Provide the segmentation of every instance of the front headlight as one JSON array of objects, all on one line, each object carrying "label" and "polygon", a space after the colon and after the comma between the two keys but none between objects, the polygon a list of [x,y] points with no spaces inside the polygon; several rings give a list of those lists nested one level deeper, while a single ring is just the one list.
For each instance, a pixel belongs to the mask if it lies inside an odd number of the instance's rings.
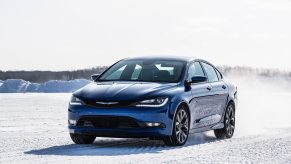
[{"label": "front headlight", "polygon": [[157,97],[159,98],[149,99],[138,102],[136,106],[139,107],[161,107],[165,105],[168,101],[168,98],[161,97]]},{"label": "front headlight", "polygon": [[82,100],[74,96],[72,96],[70,101],[70,105],[82,105]]}]

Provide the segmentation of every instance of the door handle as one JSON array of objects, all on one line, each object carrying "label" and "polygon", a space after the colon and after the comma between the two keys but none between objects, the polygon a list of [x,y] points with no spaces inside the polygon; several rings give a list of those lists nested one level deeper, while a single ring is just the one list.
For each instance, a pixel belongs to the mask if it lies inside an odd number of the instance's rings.
[{"label": "door handle", "polygon": [[221,88],[226,89],[226,86],[224,85],[221,86],[223,87]]},{"label": "door handle", "polygon": [[211,86],[208,86],[207,89],[208,90],[210,91],[212,88]]}]

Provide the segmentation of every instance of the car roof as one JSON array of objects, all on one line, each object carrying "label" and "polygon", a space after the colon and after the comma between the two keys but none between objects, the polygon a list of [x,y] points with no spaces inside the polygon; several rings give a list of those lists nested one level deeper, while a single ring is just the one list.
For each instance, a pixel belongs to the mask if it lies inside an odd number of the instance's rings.
[{"label": "car roof", "polygon": [[185,61],[187,62],[192,61],[198,58],[189,57],[185,56],[141,56],[139,57],[133,57],[123,59],[125,60],[147,60],[151,59],[156,60],[170,60]]}]

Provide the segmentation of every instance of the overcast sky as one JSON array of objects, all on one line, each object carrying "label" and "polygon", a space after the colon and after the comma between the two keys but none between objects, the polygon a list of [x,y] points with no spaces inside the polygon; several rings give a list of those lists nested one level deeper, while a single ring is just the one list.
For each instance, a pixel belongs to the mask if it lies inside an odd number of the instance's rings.
[{"label": "overcast sky", "polygon": [[134,56],[157,55],[172,55],[191,56],[205,59],[217,65],[240,65],[256,67],[267,67],[291,70],[291,1],[287,0],[180,0],[173,1],[169,0],[94,0],[90,1],[82,0],[69,0],[65,1],[59,0],[24,0],[0,0],[0,70],[68,70],[86,68],[102,65],[109,65],[122,58]]}]

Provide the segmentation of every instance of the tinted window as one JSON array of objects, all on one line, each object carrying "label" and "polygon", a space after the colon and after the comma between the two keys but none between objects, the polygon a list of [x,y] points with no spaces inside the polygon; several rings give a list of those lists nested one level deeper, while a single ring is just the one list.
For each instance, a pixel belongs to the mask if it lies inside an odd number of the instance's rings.
[{"label": "tinted window", "polygon": [[211,65],[204,63],[202,63],[203,66],[208,77],[209,82],[214,82],[219,80],[218,75],[217,77],[216,71]]},{"label": "tinted window", "polygon": [[159,82],[177,82],[179,81],[186,63],[186,62],[181,61],[161,60],[152,60],[149,59],[145,60],[125,60],[121,61],[114,65],[105,72],[99,79],[101,81],[138,81]]},{"label": "tinted window", "polygon": [[197,76],[205,76],[202,68],[199,62],[194,62],[196,63],[191,64],[188,71],[188,76],[187,80],[188,80],[190,81],[192,77]]}]

